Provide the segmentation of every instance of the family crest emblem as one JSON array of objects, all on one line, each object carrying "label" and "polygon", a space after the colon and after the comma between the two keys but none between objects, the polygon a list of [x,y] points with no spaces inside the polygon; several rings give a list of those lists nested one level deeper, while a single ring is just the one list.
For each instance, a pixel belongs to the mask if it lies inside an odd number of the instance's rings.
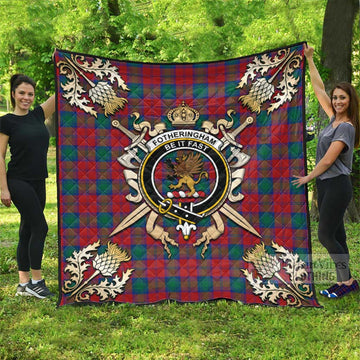
[{"label": "family crest emblem", "polygon": [[244,196],[235,190],[243,179],[245,171],[243,167],[251,157],[244,152],[241,144],[237,143],[235,137],[254,121],[250,116],[238,128],[229,133],[228,131],[233,127],[235,110],[227,111],[228,119],[218,119],[216,126],[208,121],[202,122],[200,131],[193,129],[199,118],[199,112],[191,107],[183,101],[178,107],[169,111],[167,115],[173,128],[168,130],[163,122],[156,124],[153,130],[148,122],[139,120],[139,113],[134,114],[133,128],[138,132],[133,134],[116,120],[111,124],[130,138],[131,144],[124,149],[124,153],[119,156],[118,160],[125,168],[124,173],[127,183],[132,192],[127,195],[127,200],[140,205],[125,218],[121,222],[109,236],[113,236],[132,225],[142,217],[149,213],[146,225],[146,232],[155,239],[161,241],[170,259],[171,255],[170,245],[178,247],[180,243],[169,235],[165,228],[156,223],[159,217],[165,216],[173,221],[175,229],[183,236],[184,240],[189,240],[192,232],[197,232],[198,226],[206,217],[211,217],[213,223],[194,241],[193,246],[202,246],[201,256],[204,257],[209,244],[223,234],[225,226],[220,213],[234,221],[237,225],[259,237],[260,235],[245,218],[227,203],[240,201]]}]

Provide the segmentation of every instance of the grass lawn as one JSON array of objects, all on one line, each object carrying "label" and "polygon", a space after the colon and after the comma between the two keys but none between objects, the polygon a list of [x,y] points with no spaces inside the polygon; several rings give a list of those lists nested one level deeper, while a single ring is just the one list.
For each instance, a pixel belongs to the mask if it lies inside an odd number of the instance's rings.
[{"label": "grass lawn", "polygon": [[[235,359],[360,359],[360,292],[335,301],[318,296],[323,308],[287,308],[245,305],[235,302],[222,300],[203,303],[183,304],[168,302],[154,305],[110,304],[99,306],[74,306],[56,307],[57,298],[38,300],[34,298],[23,298],[14,296],[18,279],[15,258],[19,217],[14,206],[7,208],[0,205],[0,359],[49,359],[154,360],[208,359],[226,360]],[[51,291],[58,293],[57,275],[58,269],[56,184],[55,165],[55,147],[50,147],[49,168],[50,176],[47,182],[47,197],[46,216],[49,228],[43,264],[44,274]],[[312,235],[313,242],[315,283],[318,290],[328,285],[323,275],[329,276],[329,271],[324,272],[323,263],[329,264],[328,260],[323,258],[324,251],[318,243],[316,236],[316,224],[313,224]],[[360,280],[360,224],[348,224],[347,229],[353,275]]]}]

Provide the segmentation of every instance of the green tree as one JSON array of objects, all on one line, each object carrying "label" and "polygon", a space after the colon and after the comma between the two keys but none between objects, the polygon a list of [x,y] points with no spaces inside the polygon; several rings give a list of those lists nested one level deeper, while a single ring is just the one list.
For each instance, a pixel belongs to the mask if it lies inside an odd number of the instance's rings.
[{"label": "green tree", "polygon": [[241,56],[308,39],[319,44],[321,25],[318,14],[325,9],[325,0],[274,0],[270,2],[262,0],[164,0],[151,1],[147,0],[29,0],[25,2],[18,0],[0,0],[1,17],[0,62],[1,66],[0,73],[1,82],[15,71],[23,70],[39,79],[39,83],[47,90],[52,78],[51,53],[57,48],[115,58],[138,61],[164,61],[168,62],[209,61]]},{"label": "green tree", "polygon": [[30,0],[25,2],[14,0],[0,0],[1,21],[0,32],[0,65],[1,69],[0,76],[1,83],[6,86],[2,86],[8,97],[8,82],[10,75],[16,72],[22,72],[28,74],[36,79],[38,84],[38,94],[40,99],[45,98],[49,93],[53,91],[53,66],[51,58],[53,50],[53,43],[52,36],[53,32],[52,19],[56,14],[55,0]]},{"label": "green tree", "polygon": [[[333,37],[324,33],[321,38],[326,5],[337,4],[340,8],[333,23],[339,23],[338,17],[348,13],[347,5],[358,7],[358,0],[271,0],[71,0],[0,0],[0,85],[0,105],[8,95],[8,83],[11,73],[24,72],[36,79],[38,83],[37,102],[43,101],[54,88],[53,64],[51,58],[55,48],[113,58],[136,61],[157,62],[185,62],[210,61],[247,55],[306,40],[320,50],[322,40]],[[353,51],[351,56],[355,84],[360,84],[359,28],[355,27],[355,34],[352,38]],[[307,80],[309,99],[308,114],[316,114],[317,103]],[[322,73],[326,76],[333,65],[324,62]],[[353,18],[346,17],[343,22],[350,23]],[[330,58],[324,52],[323,59]],[[308,150],[315,144],[311,143]]]}]

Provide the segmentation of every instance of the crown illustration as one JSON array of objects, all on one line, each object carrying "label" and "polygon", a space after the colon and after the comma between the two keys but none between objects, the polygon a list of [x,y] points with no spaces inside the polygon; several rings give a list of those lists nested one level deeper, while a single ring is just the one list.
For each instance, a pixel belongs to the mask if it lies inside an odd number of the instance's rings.
[{"label": "crown illustration", "polygon": [[190,107],[183,101],[182,100],[182,104],[176,108],[173,109],[168,112],[167,116],[174,126],[184,126],[195,125],[196,122],[199,118],[199,112],[196,110]]}]

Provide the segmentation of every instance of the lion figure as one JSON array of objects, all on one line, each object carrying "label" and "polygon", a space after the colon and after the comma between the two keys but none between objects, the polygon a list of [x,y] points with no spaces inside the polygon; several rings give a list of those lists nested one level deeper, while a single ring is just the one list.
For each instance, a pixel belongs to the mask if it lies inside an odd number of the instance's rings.
[{"label": "lion figure", "polygon": [[[189,154],[182,154],[175,159],[175,164],[168,164],[172,170],[174,175],[179,179],[177,184],[173,184],[169,185],[169,189],[180,189],[186,186],[190,190],[186,197],[192,197],[196,191],[194,186],[199,183],[202,177],[208,179],[208,174],[206,171],[202,171],[203,169],[203,162],[200,157],[201,157],[201,153],[191,153]],[[194,181],[194,176],[199,174],[198,179]]]}]

